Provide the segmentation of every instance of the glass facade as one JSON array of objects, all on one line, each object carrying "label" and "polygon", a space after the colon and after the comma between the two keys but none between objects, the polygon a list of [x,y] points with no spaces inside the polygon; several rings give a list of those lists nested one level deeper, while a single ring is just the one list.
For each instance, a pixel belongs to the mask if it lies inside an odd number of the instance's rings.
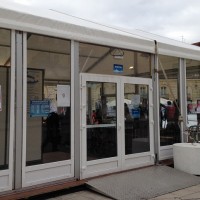
[{"label": "glass facade", "polygon": [[91,73],[95,74],[114,75],[125,76],[144,77],[151,77],[151,58],[150,54],[146,53],[139,52],[121,49],[103,46],[101,46],[89,44],[80,43],[80,48],[79,52],[80,56],[80,72],[83,73]]},{"label": "glass facade", "polygon": [[66,40],[33,34],[29,33],[27,37],[27,116],[26,165],[33,165],[71,159],[71,87],[70,46],[70,42]]},{"label": "glass facade", "polygon": [[199,125],[200,123],[200,61],[190,60],[186,60],[186,85],[187,103],[187,118],[188,120],[186,125],[189,127],[195,125]]},{"label": "glass facade", "polygon": [[0,170],[4,169],[8,169],[9,161],[8,163],[9,157],[9,145],[10,125],[10,91],[11,75],[10,71],[11,67],[11,31],[9,30],[1,29],[0,27]]},{"label": "glass facade", "polygon": [[[85,106],[87,112],[80,110],[80,120],[83,112],[85,122],[80,121],[80,129],[83,124],[86,137],[79,140],[85,139],[86,146],[81,146],[80,150],[86,149],[86,155],[81,155],[86,157],[86,169],[89,163],[98,163],[118,159],[121,166],[136,153],[138,157],[146,152],[153,152],[152,147],[153,124],[151,117],[153,115],[149,101],[153,92],[150,87],[153,87],[152,83],[151,54],[123,49],[84,43],[79,43],[79,67],[79,72],[84,74],[84,84],[79,86],[85,91],[85,97],[80,89],[80,100],[84,96],[84,105],[80,105],[81,109]],[[26,107],[26,129],[26,166],[31,166],[69,160],[71,169],[71,179],[74,175],[74,160],[79,159],[72,146],[71,124],[75,120],[71,118],[72,103],[71,98],[71,90],[77,88],[71,88],[71,41],[63,39],[31,33],[27,33],[27,61],[26,88],[21,89],[26,91],[26,102],[22,102]],[[159,108],[160,146],[168,146],[181,141],[181,131],[179,118],[180,112],[179,81],[183,77],[179,77],[179,58],[170,56],[159,55]],[[11,59],[11,30],[0,29],[0,170],[10,169],[9,156],[10,125]],[[186,127],[200,124],[200,61],[186,59],[187,122]],[[23,57],[19,53],[16,61],[22,61]],[[25,46],[15,44],[19,49]],[[144,78],[151,81],[143,83]],[[135,162],[134,158],[126,163]],[[22,37],[24,33],[17,33]],[[92,75],[97,76],[93,79]]]},{"label": "glass facade", "polygon": [[168,56],[159,56],[160,61],[159,66],[159,73],[160,95],[160,145],[162,146],[171,145],[174,143],[180,142],[180,132],[179,113],[180,115],[179,98],[179,58],[172,57]]}]

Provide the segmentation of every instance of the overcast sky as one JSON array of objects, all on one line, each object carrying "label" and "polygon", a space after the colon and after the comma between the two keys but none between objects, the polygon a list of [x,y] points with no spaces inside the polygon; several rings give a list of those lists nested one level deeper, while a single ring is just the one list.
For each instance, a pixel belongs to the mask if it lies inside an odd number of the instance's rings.
[{"label": "overcast sky", "polygon": [[35,7],[39,7],[47,9],[53,9],[64,12],[68,14],[90,20],[109,25],[118,26],[123,28],[134,29],[138,29],[164,36],[181,41],[189,43],[200,42],[200,0],[97,0],[29,0],[6,0],[11,2],[15,2],[29,6]]}]

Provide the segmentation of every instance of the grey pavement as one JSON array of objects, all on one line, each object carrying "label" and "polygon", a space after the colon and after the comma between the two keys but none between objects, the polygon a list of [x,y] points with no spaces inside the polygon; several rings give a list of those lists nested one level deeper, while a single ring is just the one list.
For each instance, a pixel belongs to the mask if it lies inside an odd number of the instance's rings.
[{"label": "grey pavement", "polygon": [[[200,200],[200,184],[195,186],[194,186],[183,189],[170,193],[154,198],[150,199],[151,200]],[[91,191],[87,190],[83,190],[83,191],[76,192],[60,196],[52,198],[49,198],[49,200],[107,200],[111,199]]]}]

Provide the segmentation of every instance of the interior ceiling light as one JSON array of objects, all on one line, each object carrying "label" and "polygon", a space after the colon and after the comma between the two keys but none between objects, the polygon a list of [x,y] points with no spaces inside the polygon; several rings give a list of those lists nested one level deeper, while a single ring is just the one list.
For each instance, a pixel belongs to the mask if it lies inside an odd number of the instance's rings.
[{"label": "interior ceiling light", "polygon": [[125,52],[121,49],[114,49],[111,53],[111,56],[112,54],[113,58],[118,59],[123,59],[124,53]]},{"label": "interior ceiling light", "polygon": [[130,66],[129,68],[130,70],[135,68],[133,67],[135,66]]}]

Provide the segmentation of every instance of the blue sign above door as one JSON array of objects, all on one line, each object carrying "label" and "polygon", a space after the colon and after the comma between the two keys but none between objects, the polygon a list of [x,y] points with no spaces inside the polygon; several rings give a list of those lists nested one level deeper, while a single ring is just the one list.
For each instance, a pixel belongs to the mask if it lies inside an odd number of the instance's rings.
[{"label": "blue sign above door", "polygon": [[123,65],[119,64],[114,64],[113,67],[113,71],[116,73],[122,73],[123,71]]}]

